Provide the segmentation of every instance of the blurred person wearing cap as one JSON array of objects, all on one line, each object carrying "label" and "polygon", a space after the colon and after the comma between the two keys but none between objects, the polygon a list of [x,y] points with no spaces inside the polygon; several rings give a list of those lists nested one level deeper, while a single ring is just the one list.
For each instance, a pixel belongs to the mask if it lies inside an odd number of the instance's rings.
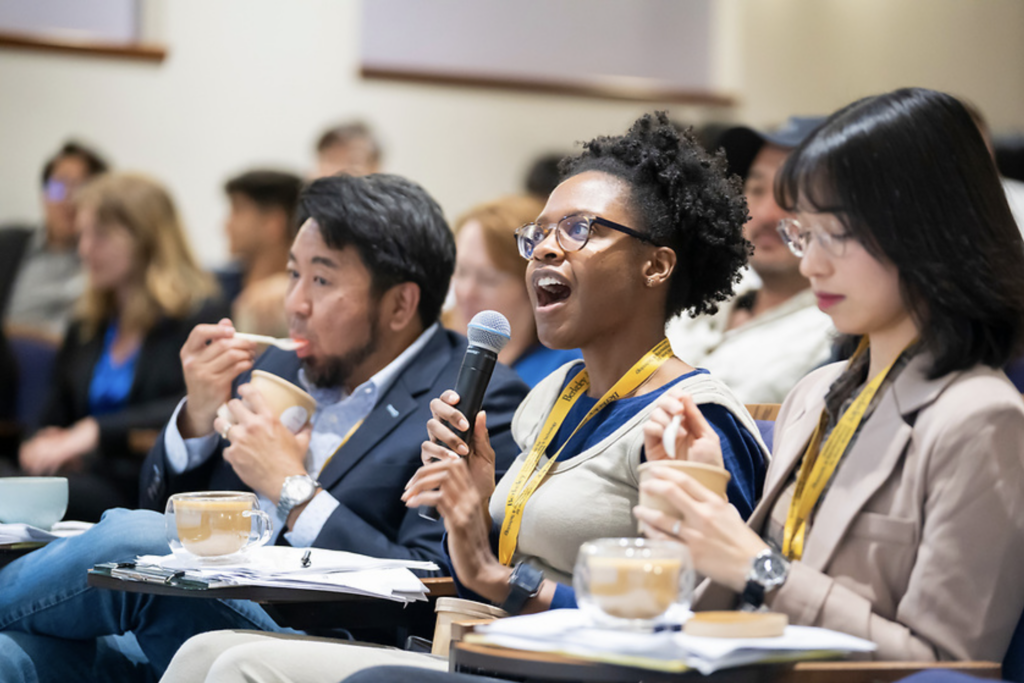
[{"label": "blurred person wearing cap", "polygon": [[21,262],[5,318],[5,324],[20,331],[38,333],[58,341],[64,334],[75,304],[86,285],[77,249],[77,236],[74,224],[75,214],[73,195],[85,183],[108,169],[107,163],[97,152],[77,142],[67,142],[45,164],[41,176],[44,226],[35,233]]},{"label": "blurred person wearing cap", "polygon": [[833,335],[830,318],[819,310],[807,279],[799,273],[799,258],[793,255],[776,230],[780,220],[790,215],[776,204],[773,192],[775,177],[788,155],[825,119],[818,117],[792,117],[780,128],[767,134],[747,127],[728,128],[719,139],[719,145],[725,149],[730,171],[742,177],[750,216],[743,233],[755,248],[749,260],[750,270],[737,288],[737,296],[720,306],[717,313],[693,318],[683,315],[670,320],[665,330],[676,354],[720,377],[745,403],[779,403],[801,377],[828,358]]}]

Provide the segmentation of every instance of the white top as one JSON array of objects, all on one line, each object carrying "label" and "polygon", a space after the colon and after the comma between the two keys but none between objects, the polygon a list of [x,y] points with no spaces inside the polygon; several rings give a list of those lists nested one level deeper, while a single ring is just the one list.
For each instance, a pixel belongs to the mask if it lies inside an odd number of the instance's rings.
[{"label": "white top", "polygon": [[818,309],[813,292],[808,288],[775,307],[730,330],[726,330],[737,297],[721,305],[716,315],[691,318],[685,313],[669,321],[665,330],[676,355],[691,365],[707,369],[725,384],[745,403],[781,403],[790,390],[807,373],[827,360],[835,333],[829,316]]},{"label": "white top", "polygon": [[[571,585],[572,573],[579,547],[589,540],[607,537],[633,537],[637,535],[637,525],[631,510],[638,502],[639,468],[644,439],[643,427],[658,401],[652,401],[607,437],[579,454],[555,464],[524,507],[517,548],[513,556],[513,565],[524,560],[542,570],[547,579]],[[502,522],[509,491],[561,390],[567,374],[580,360],[565,365],[540,382],[521,403],[513,419],[512,434],[521,452],[495,489],[489,504],[490,515],[497,524]],[[676,386],[685,389],[698,404],[714,403],[727,407],[759,442],[767,458],[767,450],[761,442],[756,424],[742,405],[725,385],[708,374],[698,373],[682,379]],[[548,461],[543,455],[537,467]]]},{"label": "white top", "polygon": [[1001,181],[1011,210],[1019,228],[1024,235],[1024,182],[1009,178],[1003,177]]}]

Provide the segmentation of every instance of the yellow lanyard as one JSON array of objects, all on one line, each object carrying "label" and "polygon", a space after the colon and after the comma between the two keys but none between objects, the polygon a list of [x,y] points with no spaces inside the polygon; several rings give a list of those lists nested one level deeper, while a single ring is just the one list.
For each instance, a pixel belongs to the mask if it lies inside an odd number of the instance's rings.
[{"label": "yellow lanyard", "polygon": [[331,461],[346,444],[348,441],[360,427],[364,420],[360,420],[354,425],[353,425],[343,438],[341,442],[335,450],[324,463],[316,476],[319,477]]},{"label": "yellow lanyard", "polygon": [[[841,417],[819,453],[822,437],[828,417],[824,409],[803,458],[794,493],[788,512],[784,531],[783,554],[796,561],[802,557],[807,522],[861,422],[872,400],[899,357],[893,362],[868,383]],[[865,335],[850,361],[850,365],[867,350],[868,345]]]},{"label": "yellow lanyard", "polygon": [[541,458],[554,438],[570,410],[579,398],[590,386],[589,375],[586,369],[582,370],[562,392],[557,400],[529,454],[510,488],[505,507],[505,514],[499,539],[499,561],[509,566],[516,548],[525,504],[542,482],[562,451],[576,433],[592,418],[610,403],[633,392],[674,355],[667,337],[645,354],[590,410],[554,455],[533,475]]}]

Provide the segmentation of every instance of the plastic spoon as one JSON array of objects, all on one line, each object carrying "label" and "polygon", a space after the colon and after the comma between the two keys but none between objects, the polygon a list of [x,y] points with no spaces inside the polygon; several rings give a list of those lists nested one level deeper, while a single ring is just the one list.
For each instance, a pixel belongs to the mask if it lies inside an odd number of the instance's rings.
[{"label": "plastic spoon", "polygon": [[669,459],[676,459],[676,440],[681,425],[682,417],[681,413],[674,416],[669,424],[663,432],[663,446]]},{"label": "plastic spoon", "polygon": [[304,340],[298,340],[290,338],[276,338],[265,335],[237,332],[233,335],[237,338],[250,341],[261,344],[271,345],[285,351],[294,351],[304,346],[308,343]]}]

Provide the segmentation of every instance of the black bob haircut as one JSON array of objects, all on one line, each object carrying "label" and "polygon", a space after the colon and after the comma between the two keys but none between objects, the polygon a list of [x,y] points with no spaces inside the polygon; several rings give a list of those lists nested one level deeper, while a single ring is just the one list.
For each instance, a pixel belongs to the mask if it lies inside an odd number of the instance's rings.
[{"label": "black bob haircut", "polygon": [[286,214],[291,232],[294,237],[295,229],[294,220],[303,183],[299,176],[286,172],[264,169],[258,169],[243,173],[230,179],[225,184],[224,189],[227,195],[243,195],[264,210],[280,209]]},{"label": "black bob haircut", "polygon": [[90,178],[108,171],[109,165],[98,152],[76,141],[68,141],[51,157],[45,163],[41,176],[41,183],[44,187],[50,179],[58,162],[62,159],[69,157],[76,157],[82,160],[86,165],[88,174]]},{"label": "black bob haircut", "polygon": [[371,275],[375,295],[379,296],[397,283],[412,282],[419,286],[420,294],[418,312],[424,328],[438,320],[454,269],[455,257],[454,237],[438,205],[422,187],[400,176],[388,174],[373,174],[360,177],[345,175],[330,176],[313,181],[302,191],[297,219],[299,226],[311,218],[316,221],[323,239],[330,248],[337,249],[354,246]]},{"label": "black bob haircut", "polygon": [[665,320],[687,309],[692,316],[717,311],[717,303],[730,297],[752,247],[742,236],[742,227],[747,218],[747,208],[739,178],[727,175],[724,154],[709,155],[689,130],[680,132],[669,122],[664,112],[646,114],[636,121],[625,135],[599,137],[586,143],[582,154],[562,160],[561,169],[565,178],[589,171],[603,172],[623,180],[629,186],[631,206],[640,217],[642,225],[630,226],[649,235],[656,244],[672,248],[677,256],[677,264],[672,275],[666,300]]},{"label": "black bob haircut", "polygon": [[929,374],[933,378],[980,364],[1001,368],[1020,348],[1024,319],[1024,246],[986,146],[967,109],[955,97],[931,90],[912,88],[861,99],[836,112],[789,156],[776,180],[775,194],[779,205],[789,210],[833,213],[876,260],[893,263],[898,271],[902,302],[918,326],[923,347],[935,357]]}]

